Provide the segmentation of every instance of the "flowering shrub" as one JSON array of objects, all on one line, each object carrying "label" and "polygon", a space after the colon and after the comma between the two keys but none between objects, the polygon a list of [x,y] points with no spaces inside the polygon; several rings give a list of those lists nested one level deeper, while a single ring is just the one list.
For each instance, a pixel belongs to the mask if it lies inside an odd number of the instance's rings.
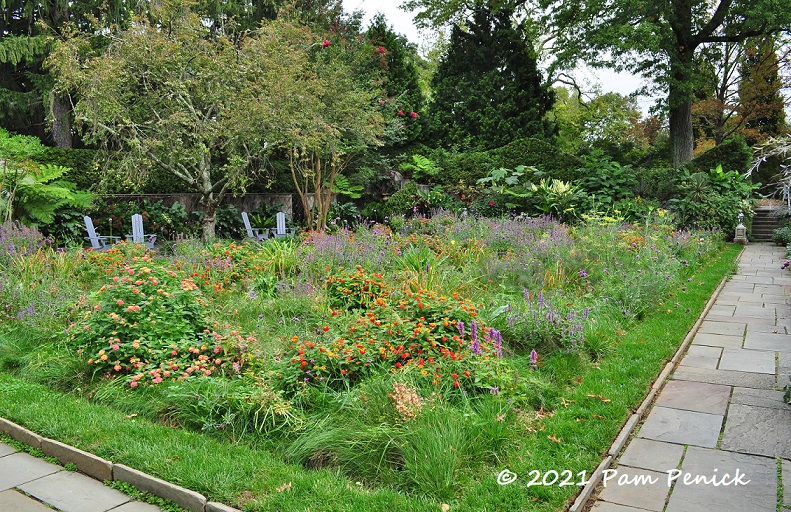
[{"label": "flowering shrub", "polygon": [[144,383],[158,384],[166,379],[181,379],[194,375],[210,375],[220,370],[239,370],[243,361],[237,357],[234,344],[246,341],[237,331],[218,332],[206,318],[206,301],[194,281],[175,271],[155,266],[148,255],[119,268],[112,278],[112,282],[101,287],[94,295],[98,301],[71,330],[75,341],[96,373],[127,376],[132,388]]},{"label": "flowering shrub", "polygon": [[347,270],[342,267],[336,269],[329,275],[325,279],[324,285],[326,289],[329,305],[334,308],[345,309],[364,309],[376,303],[383,304],[383,297],[389,293],[389,286],[384,282],[382,273],[368,271],[358,264],[354,270]]},{"label": "flowering shrub", "polygon": [[49,245],[52,241],[45,238],[35,227],[30,228],[18,222],[5,222],[0,225],[0,266],[8,267],[11,259],[15,256],[24,256],[35,253],[40,249]]},{"label": "flowering shrub", "polygon": [[485,360],[502,357],[502,339],[497,331],[482,324],[477,318],[476,305],[455,295],[451,297],[440,296],[432,292],[422,291],[408,294],[399,300],[380,297],[363,313],[343,314],[333,310],[331,323],[323,327],[317,339],[301,339],[297,336],[292,337],[292,356],[288,359],[287,380],[300,384],[322,384],[334,387],[352,385],[369,374],[415,367],[421,377],[427,377],[436,388],[448,383],[452,389],[477,387],[470,368],[458,367],[460,371],[451,371],[452,363],[476,359]]}]

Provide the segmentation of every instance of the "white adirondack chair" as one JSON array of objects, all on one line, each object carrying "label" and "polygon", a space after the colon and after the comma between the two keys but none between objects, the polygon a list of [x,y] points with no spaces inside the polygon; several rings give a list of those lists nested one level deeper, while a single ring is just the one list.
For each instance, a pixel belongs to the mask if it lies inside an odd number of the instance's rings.
[{"label": "white adirondack chair", "polygon": [[242,212],[242,216],[247,236],[248,239],[255,240],[258,242],[268,239],[269,235],[269,228],[253,228],[251,225],[248,214],[247,212]]},{"label": "white adirondack chair", "polygon": [[96,232],[92,220],[89,216],[84,216],[84,220],[88,236],[84,238],[90,242],[93,249],[97,251],[105,251],[115,243],[119,241],[121,237],[115,236],[99,236]]},{"label": "white adirondack chair", "polygon": [[153,250],[157,235],[155,234],[144,234],[142,214],[134,214],[132,217],[132,232],[131,239],[133,243],[138,243],[146,245],[147,248]]},{"label": "white adirondack chair", "polygon": [[296,232],[295,228],[286,228],[286,218],[284,212],[278,212],[276,215],[276,227],[274,233],[273,233],[275,237],[279,237],[294,236]]}]

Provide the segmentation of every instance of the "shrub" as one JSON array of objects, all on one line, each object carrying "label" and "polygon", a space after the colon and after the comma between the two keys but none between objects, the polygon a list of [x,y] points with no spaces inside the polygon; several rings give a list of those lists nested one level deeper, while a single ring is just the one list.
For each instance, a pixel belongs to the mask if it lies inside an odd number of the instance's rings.
[{"label": "shrub", "polygon": [[752,150],[741,137],[733,137],[700,155],[684,166],[690,173],[699,172],[706,172],[719,166],[726,172],[736,172],[740,174],[745,174],[748,170],[753,157]]},{"label": "shrub", "polygon": [[443,172],[438,175],[438,181],[442,184],[448,184],[455,185],[461,183],[472,185],[482,178],[486,177],[492,170],[500,168],[515,168],[521,165],[536,167],[549,177],[569,181],[577,177],[576,169],[582,166],[582,161],[572,155],[564,153],[545,141],[533,138],[526,138],[516,140],[505,146],[487,151],[456,154],[444,161],[437,162],[443,167]]},{"label": "shrub", "polygon": [[132,388],[145,383],[157,384],[167,379],[181,380],[194,375],[210,375],[218,371],[239,372],[243,360],[237,359],[233,343],[246,341],[235,331],[222,334],[214,330],[206,314],[206,301],[195,283],[177,272],[157,267],[147,255],[117,269],[110,284],[104,285],[92,295],[98,301],[71,330],[74,342],[92,367],[95,374],[124,377]]},{"label": "shrub", "polygon": [[411,214],[413,209],[417,204],[419,200],[417,185],[411,181],[404,184],[402,188],[396,192],[387,200],[382,209],[385,216],[388,217]]},{"label": "shrub", "polygon": [[772,241],[779,245],[786,245],[791,244],[791,225],[787,224],[787,225],[780,228],[774,230],[772,234]]}]

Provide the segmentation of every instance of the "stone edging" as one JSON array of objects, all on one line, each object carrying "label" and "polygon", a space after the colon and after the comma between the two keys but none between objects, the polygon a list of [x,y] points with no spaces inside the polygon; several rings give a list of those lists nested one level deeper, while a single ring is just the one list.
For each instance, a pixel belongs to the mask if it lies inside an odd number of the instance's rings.
[{"label": "stone edging", "polygon": [[[724,276],[704,307],[700,315],[686,336],[673,357],[666,365],[652,385],[650,391],[636,411],[629,417],[609,449],[605,458],[595,470],[573,504],[568,508],[566,512],[580,512],[584,510],[588,501],[599,484],[604,470],[608,469],[618,454],[626,444],[636,427],[643,418],[661,389],[678,364],[681,358],[686,352],[706,316],[724,287],[730,276]],[[740,259],[744,251],[743,248],[736,261]]]},{"label": "stone edging", "polygon": [[121,481],[132,485],[141,490],[171,501],[191,512],[240,512],[236,509],[217,502],[209,502],[205,496],[196,492],[173,484],[120,464],[114,464],[97,456],[51,439],[45,438],[10,421],[0,417],[0,431],[17,441],[41,450],[46,456],[56,458],[63,464],[73,463],[84,474],[100,481]]}]

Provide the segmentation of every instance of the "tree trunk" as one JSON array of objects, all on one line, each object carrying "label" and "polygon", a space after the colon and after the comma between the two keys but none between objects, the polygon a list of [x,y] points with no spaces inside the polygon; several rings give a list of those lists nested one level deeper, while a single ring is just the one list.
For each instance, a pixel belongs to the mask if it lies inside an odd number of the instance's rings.
[{"label": "tree trunk", "polygon": [[54,143],[60,148],[72,148],[72,138],[70,116],[71,108],[67,98],[52,92],[50,100],[50,113],[52,120],[51,133]]},{"label": "tree trunk", "polygon": [[670,113],[669,121],[670,151],[670,165],[676,169],[693,159],[694,135],[692,120],[692,77],[694,48],[688,48],[679,42],[677,54],[671,57],[671,80],[669,86],[669,93],[668,102]]},{"label": "tree trunk", "polygon": [[205,241],[212,241],[216,236],[216,212],[218,205],[214,195],[210,169],[211,170],[210,156],[207,152],[199,165],[200,182],[202,195],[201,201],[203,212],[203,228],[202,239]]},{"label": "tree trunk", "polygon": [[[694,147],[694,134],[692,122],[691,107],[691,101],[688,100],[670,109],[669,129],[670,133],[670,163],[672,167],[677,168],[692,160]],[[671,86],[671,103],[673,94]]]}]

